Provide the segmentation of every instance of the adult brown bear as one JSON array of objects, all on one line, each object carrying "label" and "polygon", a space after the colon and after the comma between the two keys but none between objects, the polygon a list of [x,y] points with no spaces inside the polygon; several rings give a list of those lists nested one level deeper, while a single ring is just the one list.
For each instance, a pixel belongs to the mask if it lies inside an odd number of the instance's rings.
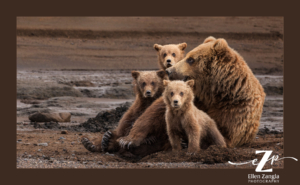
[{"label": "adult brown bear", "polygon": [[[194,90],[195,98],[194,103],[198,109],[202,110],[208,114],[216,122],[219,129],[226,141],[227,147],[232,147],[239,146],[252,141],[256,134],[260,123],[260,119],[262,112],[265,95],[263,88],[250,69],[242,57],[234,49],[230,48],[225,39],[216,39],[212,37],[208,37],[204,42],[188,53],[185,58],[180,61],[172,67],[167,69],[170,79],[175,79],[186,78],[195,80],[195,86]],[[134,153],[141,147],[140,145],[151,138],[150,141],[155,141],[149,146],[149,150],[144,146],[143,155],[159,150],[170,149],[166,131],[165,113],[166,107],[162,98],[159,98],[136,120],[128,136],[123,137],[118,139],[120,145],[125,148],[130,148]],[[137,156],[140,153],[136,152]]]}]

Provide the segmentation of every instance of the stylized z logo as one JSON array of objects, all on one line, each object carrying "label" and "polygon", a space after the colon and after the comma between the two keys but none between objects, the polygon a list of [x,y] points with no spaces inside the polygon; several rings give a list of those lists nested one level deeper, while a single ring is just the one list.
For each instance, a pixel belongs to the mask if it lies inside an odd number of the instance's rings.
[{"label": "stylized z logo", "polygon": [[274,161],[278,161],[287,158],[293,159],[293,160],[297,161],[299,160],[293,157],[287,157],[279,158],[279,156],[277,155],[273,155],[275,156],[270,157],[272,153],[272,151],[270,150],[258,150],[257,149],[256,154],[263,153],[265,153],[260,162],[257,164],[255,163],[259,160],[257,159],[253,159],[253,160],[241,163],[234,163],[230,161],[228,161],[229,164],[236,165],[242,165],[246,164],[251,163],[254,165],[258,165],[256,169],[254,170],[257,172],[271,172],[274,170],[272,169],[262,170],[267,161],[271,161],[271,165],[273,165]]},{"label": "stylized z logo", "polygon": [[254,170],[257,172],[271,172],[274,170],[271,168],[272,169],[262,170],[265,164],[268,160],[272,153],[272,151],[268,150],[258,150],[257,149],[256,154],[265,152],[265,153],[261,160],[258,164],[257,168]]}]

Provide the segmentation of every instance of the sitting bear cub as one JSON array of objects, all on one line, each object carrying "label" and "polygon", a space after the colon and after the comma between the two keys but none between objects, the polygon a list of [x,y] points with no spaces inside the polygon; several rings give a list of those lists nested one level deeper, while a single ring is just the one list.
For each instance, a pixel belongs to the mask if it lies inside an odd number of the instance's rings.
[{"label": "sitting bear cub", "polygon": [[164,101],[167,107],[165,117],[167,125],[167,131],[172,148],[173,151],[181,151],[181,139],[188,140],[188,152],[193,153],[198,152],[200,149],[201,141],[205,140],[204,144],[213,144],[221,146],[226,148],[226,144],[224,138],[221,133],[220,133],[214,120],[209,117],[206,113],[196,108],[193,102],[194,98],[193,89],[194,84],[194,80],[190,80],[186,82],[180,81],[173,81],[165,80],[163,81],[165,88],[163,95]]},{"label": "sitting bear cub", "polygon": [[[117,138],[122,137],[127,135],[132,127],[132,125],[139,116],[144,113],[144,112],[157,98],[161,97],[164,89],[163,82],[164,79],[168,79],[166,72],[163,69],[158,71],[132,71],[133,82],[133,86],[136,97],[131,107],[128,109],[119,122],[118,127],[113,131],[107,131],[103,136],[98,138],[93,142],[84,136],[82,138],[82,143],[86,149],[92,152],[99,152],[103,151],[114,152],[119,150],[118,143],[114,142]],[[109,138],[114,138],[110,143]],[[110,144],[113,149],[108,148]]]}]

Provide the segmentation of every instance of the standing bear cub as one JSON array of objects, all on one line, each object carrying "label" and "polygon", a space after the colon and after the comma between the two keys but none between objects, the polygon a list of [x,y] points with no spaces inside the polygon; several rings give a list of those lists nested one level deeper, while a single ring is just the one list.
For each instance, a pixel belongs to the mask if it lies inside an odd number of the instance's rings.
[{"label": "standing bear cub", "polygon": [[[115,131],[111,132],[112,131],[107,131],[102,137],[98,138],[95,142],[91,142],[88,138],[82,136],[82,143],[87,150],[94,152],[108,151],[110,152],[119,151],[118,143],[114,142],[117,138],[122,137],[127,135],[132,127],[132,125],[135,121],[152,103],[154,101],[162,95],[164,88],[163,84],[163,80],[168,78],[164,70],[160,70],[158,71],[132,71],[133,82],[133,86],[136,97],[132,105],[123,116],[119,122],[118,126]],[[108,141],[113,137],[116,138],[110,141]],[[109,145],[111,148],[113,149],[109,149]]]},{"label": "standing bear cub", "polygon": [[206,145],[209,144],[218,145],[226,148],[226,144],[223,136],[219,131],[215,122],[207,114],[200,110],[196,108],[193,102],[194,100],[193,88],[194,86],[194,80],[190,80],[186,82],[180,81],[173,81],[165,80],[163,81],[165,88],[163,95],[164,101],[166,105],[166,116],[165,116],[167,127],[167,131],[172,148],[173,151],[181,151],[181,139],[188,140],[188,152],[193,153],[200,151],[201,141],[204,141]]},{"label": "standing bear cub", "polygon": [[184,51],[187,46],[187,44],[186,43],[183,43],[179,44],[172,44],[164,45],[154,44],[153,48],[157,51],[158,57],[158,63],[160,67],[160,69],[166,70],[167,68],[171,67],[177,63],[179,61],[184,58]]}]

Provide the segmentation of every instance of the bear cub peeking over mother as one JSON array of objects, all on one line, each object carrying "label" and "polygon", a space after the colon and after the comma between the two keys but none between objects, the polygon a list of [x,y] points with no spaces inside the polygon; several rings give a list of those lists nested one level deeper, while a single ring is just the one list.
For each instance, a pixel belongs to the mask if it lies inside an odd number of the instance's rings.
[{"label": "bear cub peeking over mother", "polygon": [[160,69],[166,70],[167,68],[171,67],[177,63],[179,61],[184,58],[185,51],[184,50],[186,49],[187,45],[186,43],[182,43],[180,44],[172,44],[164,45],[154,44],[153,48],[157,51],[158,59],[158,63],[160,67]]},{"label": "bear cub peeking over mother", "polygon": [[224,138],[221,133],[220,133],[214,120],[211,118],[204,112],[196,108],[193,102],[194,98],[193,90],[194,84],[194,80],[190,80],[186,82],[180,81],[174,81],[164,80],[165,92],[164,90],[163,97],[164,101],[167,107],[165,116],[167,127],[167,132],[173,151],[181,151],[181,139],[188,141],[188,152],[193,153],[198,152],[200,149],[201,140],[205,141],[204,144],[211,144],[226,147],[226,144]]}]

